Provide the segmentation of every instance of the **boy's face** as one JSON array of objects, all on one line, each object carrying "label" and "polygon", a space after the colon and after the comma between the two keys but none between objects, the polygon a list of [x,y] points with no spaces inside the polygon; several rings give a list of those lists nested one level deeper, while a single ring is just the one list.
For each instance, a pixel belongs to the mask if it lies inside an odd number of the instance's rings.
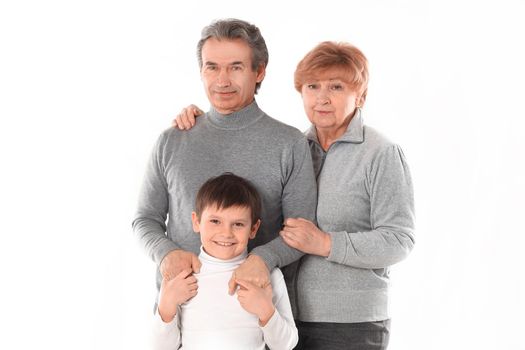
[{"label": "boy's face", "polygon": [[222,209],[218,209],[214,206],[209,206],[204,209],[199,220],[195,212],[192,213],[193,230],[200,233],[202,245],[206,253],[216,258],[226,260],[234,258],[243,253],[247,246],[249,239],[253,239],[255,236],[260,224],[260,219],[252,226],[250,208],[236,206]]}]

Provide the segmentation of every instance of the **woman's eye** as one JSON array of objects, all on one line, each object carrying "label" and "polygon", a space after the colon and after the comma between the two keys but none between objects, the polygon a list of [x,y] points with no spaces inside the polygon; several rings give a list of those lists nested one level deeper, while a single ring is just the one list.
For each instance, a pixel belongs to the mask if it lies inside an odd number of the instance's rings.
[{"label": "woman's eye", "polygon": [[343,90],[343,86],[340,84],[336,84],[332,85],[332,90],[334,90],[338,91]]},{"label": "woman's eye", "polygon": [[317,84],[307,84],[307,88],[310,89],[315,89],[317,88]]}]

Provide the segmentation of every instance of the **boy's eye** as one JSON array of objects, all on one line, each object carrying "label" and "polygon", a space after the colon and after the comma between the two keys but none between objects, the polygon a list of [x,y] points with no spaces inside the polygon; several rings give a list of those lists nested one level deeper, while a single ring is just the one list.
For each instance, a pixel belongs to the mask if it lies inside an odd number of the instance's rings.
[{"label": "boy's eye", "polygon": [[220,223],[219,220],[215,219],[210,219],[210,222],[214,224],[219,224]]}]

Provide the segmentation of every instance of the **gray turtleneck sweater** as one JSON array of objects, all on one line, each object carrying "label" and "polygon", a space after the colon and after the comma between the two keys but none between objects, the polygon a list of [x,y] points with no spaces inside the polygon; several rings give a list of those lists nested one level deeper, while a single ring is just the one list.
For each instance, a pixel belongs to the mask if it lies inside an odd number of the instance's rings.
[{"label": "gray turtleneck sweater", "polygon": [[[302,253],[286,245],[278,234],[286,217],[301,217],[314,220],[315,216],[317,192],[310,152],[304,135],[299,131],[268,116],[254,102],[242,110],[228,115],[222,115],[213,109],[197,120],[195,127],[188,131],[181,131],[175,128],[169,128],[160,135],[151,155],[141,189],[138,208],[133,224],[134,232],[150,257],[159,265],[167,253],[175,249],[181,249],[198,254],[201,244],[198,235],[192,231],[191,213],[194,209],[196,194],[201,185],[211,177],[230,172],[246,178],[252,182],[260,193],[263,200],[262,223],[255,239],[250,241],[249,247],[256,254],[262,257],[270,269],[286,265],[300,258]],[[160,286],[160,274],[157,274],[157,281]]]}]

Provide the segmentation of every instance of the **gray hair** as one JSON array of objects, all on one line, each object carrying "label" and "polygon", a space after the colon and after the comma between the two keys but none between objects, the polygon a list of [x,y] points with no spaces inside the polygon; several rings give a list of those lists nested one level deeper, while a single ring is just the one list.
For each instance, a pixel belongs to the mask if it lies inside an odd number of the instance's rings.
[{"label": "gray hair", "polygon": [[[214,22],[202,29],[201,38],[197,46],[197,56],[200,69],[203,65],[202,58],[202,49],[205,42],[210,38],[231,40],[240,39],[246,42],[252,51],[252,60],[251,67],[252,71],[256,71],[261,66],[266,67],[269,59],[268,50],[265,41],[258,28],[254,25],[242,20],[236,19],[223,19]],[[255,89],[256,94],[259,88],[260,88],[261,82],[257,82]]]}]

